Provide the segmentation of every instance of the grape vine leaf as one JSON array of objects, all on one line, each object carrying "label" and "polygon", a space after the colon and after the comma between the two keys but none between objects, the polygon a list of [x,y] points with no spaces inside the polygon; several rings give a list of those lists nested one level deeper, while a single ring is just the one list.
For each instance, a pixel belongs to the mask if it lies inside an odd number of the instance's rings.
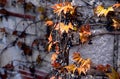
[{"label": "grape vine leaf", "polygon": [[109,78],[110,79],[120,79],[119,73],[117,72],[112,68],[111,67],[112,71],[111,73],[106,73],[106,74]]},{"label": "grape vine leaf", "polygon": [[74,64],[70,64],[70,65],[63,67],[67,69],[68,73],[72,73],[70,72],[74,73],[77,68]]},{"label": "grape vine leaf", "polygon": [[113,7],[108,7],[106,10],[102,5],[98,5],[94,10],[94,13],[98,15],[96,16],[105,16],[105,18],[110,11],[114,11]]},{"label": "grape vine leaf", "polygon": [[116,29],[120,29],[120,20],[115,18],[112,19],[113,23],[112,26]]},{"label": "grape vine leaf", "polygon": [[91,64],[91,60],[88,58],[89,59],[84,59],[81,61],[81,65],[77,68],[79,74],[83,73],[86,74],[86,73],[90,68]]},{"label": "grape vine leaf", "polygon": [[75,7],[72,6],[70,2],[64,2],[62,3],[56,4],[53,6],[51,7],[54,9],[54,13],[57,13],[58,15],[58,16],[63,12],[65,14],[69,12],[70,14],[74,14]]},{"label": "grape vine leaf", "polygon": [[73,54],[73,60],[78,63],[79,63],[83,60],[82,59],[79,53],[75,52]]},{"label": "grape vine leaf", "polygon": [[115,8],[119,8],[120,7],[120,3],[117,3],[112,6]]},{"label": "grape vine leaf", "polygon": [[90,34],[91,36],[90,25],[83,25],[82,27],[81,25],[80,32],[79,33],[81,42],[84,43],[88,41],[89,39]]},{"label": "grape vine leaf", "polygon": [[61,33],[66,32],[67,34],[70,29],[73,30],[73,26],[71,22],[70,21],[68,25],[67,25],[61,22],[57,24],[55,28],[55,30],[60,30]]}]

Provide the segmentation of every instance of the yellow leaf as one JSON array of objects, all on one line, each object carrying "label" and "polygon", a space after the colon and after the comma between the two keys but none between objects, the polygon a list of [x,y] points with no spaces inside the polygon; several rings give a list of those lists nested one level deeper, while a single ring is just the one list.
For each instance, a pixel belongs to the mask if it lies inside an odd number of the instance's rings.
[{"label": "yellow leaf", "polygon": [[47,49],[49,53],[51,49],[53,44],[52,43],[51,41],[48,45],[48,48]]},{"label": "yellow leaf", "polygon": [[101,5],[97,6],[94,10],[94,13],[98,15],[96,16],[105,16],[105,18],[110,11],[114,11],[113,7],[109,7],[106,9]]},{"label": "yellow leaf", "polygon": [[37,11],[43,13],[45,12],[45,8],[41,6],[37,8]]},{"label": "yellow leaf", "polygon": [[84,59],[81,61],[81,65],[77,68],[79,75],[82,73],[86,74],[86,72],[90,69],[91,61],[90,59]]},{"label": "yellow leaf", "polygon": [[74,14],[75,7],[72,6],[70,2],[65,2],[57,4],[56,4],[53,6],[51,7],[54,9],[54,13],[57,13],[59,15],[63,12],[65,14],[69,12],[70,14]]},{"label": "yellow leaf", "polygon": [[75,65],[71,64],[67,66],[64,67],[67,69],[68,73],[72,73],[70,72],[74,73],[77,67]]},{"label": "yellow leaf", "polygon": [[112,19],[113,23],[112,26],[116,29],[120,29],[120,20],[115,18]]},{"label": "yellow leaf", "polygon": [[61,22],[57,24],[55,28],[55,30],[60,30],[61,33],[66,32],[67,34],[70,29],[73,30],[73,27],[71,22],[67,25],[65,25],[65,24]]},{"label": "yellow leaf", "polygon": [[80,39],[82,43],[84,43],[88,41],[89,39],[90,34],[91,36],[90,26],[88,25],[83,25],[85,26],[81,26],[79,36],[80,34]]},{"label": "yellow leaf", "polygon": [[74,54],[73,52],[73,60],[78,63],[79,63],[83,60],[82,59],[79,53],[75,52]]},{"label": "yellow leaf", "polygon": [[112,68],[111,67],[112,71],[111,73],[106,73],[106,74],[109,78],[110,79],[120,79],[119,74],[118,72],[117,72]]}]

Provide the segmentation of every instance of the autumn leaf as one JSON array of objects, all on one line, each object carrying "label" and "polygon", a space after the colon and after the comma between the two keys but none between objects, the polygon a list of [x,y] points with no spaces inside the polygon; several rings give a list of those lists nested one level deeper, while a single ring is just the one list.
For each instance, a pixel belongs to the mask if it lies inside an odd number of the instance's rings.
[{"label": "autumn leaf", "polygon": [[118,29],[120,29],[120,20],[115,18],[112,19],[113,23],[112,26],[113,26],[115,30]]},{"label": "autumn leaf", "polygon": [[54,22],[53,24],[53,21],[49,20],[45,22],[45,25],[49,26],[53,26]]},{"label": "autumn leaf", "polygon": [[6,32],[5,28],[0,28],[0,32],[4,32],[5,33]]},{"label": "autumn leaf", "polygon": [[43,13],[45,12],[45,8],[41,6],[40,5],[37,9],[38,12]]},{"label": "autumn leaf", "polygon": [[49,53],[51,49],[53,44],[51,41],[48,45],[47,50]]},{"label": "autumn leaf", "polygon": [[108,71],[108,70],[110,67],[111,66],[107,64],[106,66],[100,64],[99,66],[98,64],[97,68],[96,66],[97,70],[104,72]]},{"label": "autumn leaf", "polygon": [[40,64],[42,60],[41,61],[41,56],[39,54],[36,59],[36,61],[39,65]]},{"label": "autumn leaf", "polygon": [[67,69],[68,73],[72,73],[70,72],[74,73],[77,68],[74,64],[70,64],[70,65],[63,67]]},{"label": "autumn leaf", "polygon": [[56,62],[55,62],[51,64],[54,68],[59,68],[61,66],[60,63]]},{"label": "autumn leaf", "polygon": [[73,30],[73,26],[71,22],[70,21],[68,25],[65,25],[65,24],[61,22],[57,24],[55,28],[55,30],[60,30],[61,33],[66,32],[67,34],[70,29]]},{"label": "autumn leaf", "polygon": [[80,31],[79,33],[81,42],[84,43],[88,41],[89,39],[90,34],[91,36],[90,26],[88,25],[83,25],[85,26],[81,26]]},{"label": "autumn leaf", "polygon": [[75,52],[74,54],[73,52],[73,60],[78,63],[79,63],[83,60],[82,59],[79,53]]},{"label": "autumn leaf", "polygon": [[57,53],[53,53],[51,57],[51,63],[55,62],[58,56],[58,54]]},{"label": "autumn leaf", "polygon": [[111,73],[106,73],[106,74],[109,78],[110,79],[120,79],[119,74],[118,72],[117,72],[112,68],[111,67],[112,71]]},{"label": "autumn leaf", "polygon": [[120,3],[117,3],[112,6],[115,8],[119,8],[120,7]]},{"label": "autumn leaf", "polygon": [[56,4],[53,6],[51,7],[54,9],[54,13],[57,13],[59,15],[63,12],[65,14],[69,12],[70,14],[74,14],[75,7],[72,6],[70,2],[65,2],[57,4]]},{"label": "autumn leaf", "polygon": [[53,38],[52,39],[52,35],[51,32],[48,38],[48,43],[52,42]]},{"label": "autumn leaf", "polygon": [[86,74],[86,73],[90,68],[91,64],[91,60],[88,58],[89,59],[84,59],[81,61],[81,65],[77,68],[79,74],[83,73]]},{"label": "autumn leaf", "polygon": [[94,13],[98,15],[96,16],[105,16],[105,18],[110,11],[114,11],[113,7],[109,7],[106,9],[101,5],[97,6],[94,10]]}]

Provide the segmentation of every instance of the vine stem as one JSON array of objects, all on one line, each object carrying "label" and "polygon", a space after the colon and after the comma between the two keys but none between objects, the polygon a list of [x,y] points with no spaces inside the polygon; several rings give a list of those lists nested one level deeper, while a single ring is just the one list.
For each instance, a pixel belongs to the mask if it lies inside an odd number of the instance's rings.
[{"label": "vine stem", "polygon": [[107,34],[112,35],[120,35],[120,32],[103,32],[105,33],[93,34],[91,37],[99,36]]}]

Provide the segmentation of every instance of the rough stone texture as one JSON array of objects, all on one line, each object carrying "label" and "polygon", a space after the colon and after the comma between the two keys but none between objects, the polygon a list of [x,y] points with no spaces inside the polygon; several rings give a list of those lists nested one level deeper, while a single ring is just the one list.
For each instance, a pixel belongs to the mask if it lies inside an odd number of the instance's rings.
[{"label": "rough stone texture", "polygon": [[[93,38],[92,39],[92,45],[87,44],[74,47],[73,46],[70,50],[70,64],[72,60],[71,58],[72,54],[72,53],[77,51],[79,47],[79,51],[82,57],[85,58],[91,58],[93,62],[93,63],[98,64],[108,64],[113,65],[113,46],[114,36],[110,35],[104,35],[102,36],[97,36]],[[15,60],[21,60],[26,61],[26,57],[25,59],[21,54],[22,54],[22,50],[21,50],[16,46],[12,47],[11,47],[4,51],[4,52],[0,57],[0,65],[1,67],[4,66],[10,62],[10,61]],[[17,26],[17,30],[19,31],[23,31],[23,30],[27,25],[27,23],[31,23],[31,21],[23,21],[23,19],[14,17],[9,17],[7,21],[4,17],[3,22],[0,23],[0,27],[5,27],[10,34],[12,33],[15,28],[15,27],[21,20],[21,23]],[[26,33],[33,34],[37,34],[37,36],[27,36],[27,38],[23,39],[18,39],[21,41],[25,41],[27,45],[31,45],[32,41],[37,38],[44,38],[44,36],[46,33],[46,28],[40,23],[35,24],[37,25],[32,25],[28,28]],[[46,55],[46,53],[42,51],[41,52],[34,50],[34,52],[32,58],[28,57],[29,61],[35,61],[38,54],[40,54],[45,60],[46,61],[42,63],[40,67],[40,71],[41,70],[45,72],[50,72],[51,68],[50,61],[50,59],[52,52]],[[16,36],[12,36],[12,35],[5,36],[5,34],[0,32],[0,51],[4,48],[11,42],[14,40],[15,40]],[[23,9],[19,6],[15,7],[10,7],[10,2],[13,0],[9,0],[9,2],[8,6],[4,7],[8,10],[14,12],[23,13]],[[91,7],[91,9],[84,7],[84,8],[80,10],[84,15],[84,16],[88,16],[88,17],[93,15],[93,11]],[[85,4],[82,0],[73,0],[73,5],[84,6],[86,6],[86,2]],[[92,6],[95,1],[97,6],[97,4],[101,4],[103,3],[98,0],[83,0],[89,3]],[[104,28],[102,29],[97,28],[97,29],[91,31],[95,34],[105,32],[107,31]],[[106,4],[106,6],[108,6],[115,3],[113,0],[103,0],[104,4]],[[40,0],[27,0],[29,3],[29,1],[36,5],[37,6],[41,5],[39,1]],[[119,44],[118,65],[120,68],[120,41],[119,39]],[[94,78],[90,76],[88,76],[85,78],[82,79],[101,79],[98,77]],[[17,75],[14,78],[15,79],[18,78]],[[49,17],[53,17],[51,14]],[[37,18],[37,20],[39,16],[38,14]],[[52,5],[50,4],[48,3],[48,5]],[[42,4],[45,5],[45,3]],[[14,63],[17,64],[19,63]],[[13,78],[9,78],[12,79],[13,79]],[[120,39],[120,36],[119,37]],[[41,48],[42,50],[42,47]]]}]

